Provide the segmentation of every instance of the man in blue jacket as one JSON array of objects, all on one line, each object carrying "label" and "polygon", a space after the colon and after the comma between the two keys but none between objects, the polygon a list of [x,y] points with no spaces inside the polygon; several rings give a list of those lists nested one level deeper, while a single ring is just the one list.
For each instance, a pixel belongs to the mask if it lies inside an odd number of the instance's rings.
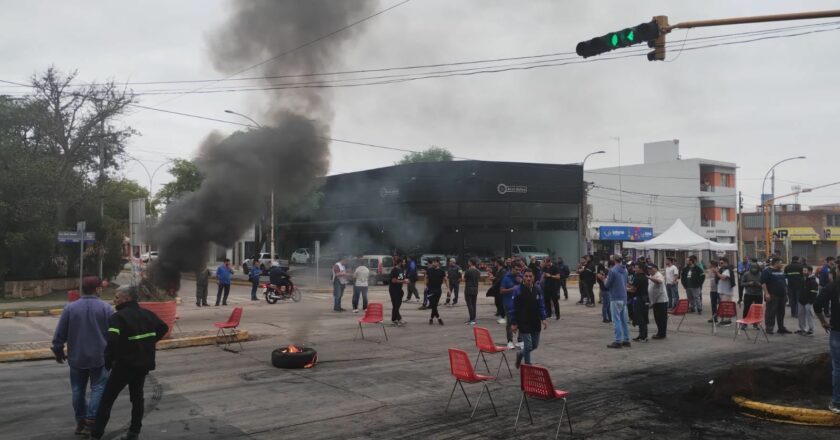
[{"label": "man in blue jacket", "polygon": [[230,291],[232,275],[233,275],[233,270],[230,263],[230,259],[226,258],[223,264],[217,268],[216,274],[218,286],[217,295],[215,306],[219,306],[221,301],[223,305],[227,305],[227,301]]},{"label": "man in blue jacket", "polygon": [[612,266],[606,277],[602,274],[598,274],[598,277],[604,280],[604,285],[608,292],[613,325],[614,327],[615,341],[606,347],[619,349],[623,347],[630,347],[630,332],[628,322],[629,318],[627,308],[627,293],[626,288],[628,280],[627,272],[623,264],[623,258],[619,255],[614,255],[611,262]]},{"label": "man in blue jacket", "polygon": [[[107,342],[108,323],[112,312],[111,306],[99,298],[103,285],[97,277],[84,277],[82,285],[82,294],[80,299],[67,305],[63,311],[55,331],[52,346],[56,361],[60,364],[67,360],[70,367],[70,378],[72,393],[72,401],[77,424],[75,435],[87,435],[93,427],[95,417],[108,376],[104,355]],[[86,391],[89,381],[91,391],[90,400],[86,402]],[[67,346],[67,356],[64,351],[65,342]]]},{"label": "man in blue jacket", "polygon": [[518,264],[512,264],[511,271],[505,274],[500,284],[500,293],[505,310],[507,344],[508,348],[513,349],[515,346],[513,342],[513,333],[510,312],[513,305],[513,295],[515,287],[521,282],[520,273],[522,267]]}]

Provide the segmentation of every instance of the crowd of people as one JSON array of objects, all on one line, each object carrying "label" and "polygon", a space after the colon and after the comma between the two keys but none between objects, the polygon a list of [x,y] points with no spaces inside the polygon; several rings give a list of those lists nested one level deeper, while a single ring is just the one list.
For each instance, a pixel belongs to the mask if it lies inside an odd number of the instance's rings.
[{"label": "crowd of people", "polygon": [[[702,315],[704,290],[708,288],[711,311],[708,323],[723,326],[733,326],[731,316],[718,317],[718,306],[723,302],[737,302],[746,317],[752,304],[765,304],[764,329],[769,334],[814,336],[817,319],[830,335],[832,356],[834,360],[834,391],[831,411],[840,411],[840,313],[830,314],[830,310],[840,310],[835,258],[830,257],[816,270],[799,257],[793,257],[786,266],[776,254],[765,262],[745,258],[734,266],[725,256],[705,263],[695,255],[689,256],[681,268],[674,257],[666,258],[662,270],[646,256],[634,261],[621,255],[596,257],[588,255],[582,257],[576,269],[580,294],[578,305],[596,307],[594,288],[598,284],[602,322],[613,324],[614,341],[606,346],[611,349],[630,348],[633,343],[667,339],[668,313],[678,306],[684,290],[689,313]],[[526,261],[520,258],[497,258],[486,268],[489,284],[485,296],[494,298],[495,314],[499,324],[504,324],[507,348],[518,349],[516,365],[531,362],[531,353],[539,346],[541,330],[548,328],[548,318],[560,319],[560,299],[568,300],[567,284],[571,271],[562,258]],[[425,285],[420,310],[430,310],[429,325],[444,325],[438,307],[446,288],[445,305],[458,305],[460,283],[464,283],[463,297],[467,305],[467,325],[477,325],[476,308],[481,273],[475,260],[469,260],[465,271],[452,259],[444,266],[439,259],[433,259],[425,271]],[[396,326],[406,325],[400,313],[401,303],[420,298],[417,288],[418,268],[416,259],[396,257],[388,282],[392,308],[391,322]],[[353,282],[353,275],[345,269],[346,259],[333,266],[336,310],[340,310],[340,293],[345,285]],[[366,268],[362,265],[355,272],[355,290],[363,289],[366,307],[367,282]],[[788,308],[798,323],[798,331],[790,332],[784,323]],[[656,329],[651,337],[649,331],[651,312]],[[353,308],[357,311],[357,295],[354,293]],[[631,326],[636,328],[636,336],[631,338]],[[409,285],[407,296],[403,290],[404,285]]]}]

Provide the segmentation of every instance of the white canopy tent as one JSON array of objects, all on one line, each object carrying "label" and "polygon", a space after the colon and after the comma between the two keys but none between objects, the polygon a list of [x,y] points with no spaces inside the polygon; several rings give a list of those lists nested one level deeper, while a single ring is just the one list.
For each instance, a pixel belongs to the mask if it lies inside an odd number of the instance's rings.
[{"label": "white canopy tent", "polygon": [[722,251],[737,251],[737,244],[731,243],[719,243],[704,238],[687,227],[681,219],[677,219],[671,227],[658,236],[650,240],[642,242],[623,242],[624,248],[646,250],[699,250]]}]

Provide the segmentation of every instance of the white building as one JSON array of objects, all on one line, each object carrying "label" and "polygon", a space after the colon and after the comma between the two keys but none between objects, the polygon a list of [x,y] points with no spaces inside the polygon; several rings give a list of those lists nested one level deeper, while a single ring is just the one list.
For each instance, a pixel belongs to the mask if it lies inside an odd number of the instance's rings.
[{"label": "white building", "polygon": [[736,164],[705,159],[682,159],[679,154],[679,140],[670,140],[644,144],[644,163],[617,167],[588,170],[584,172],[584,180],[589,183],[588,199],[589,211],[588,237],[594,245],[592,250],[616,251],[619,241],[644,240],[663,232],[679,217],[690,228],[699,234],[714,241],[730,243],[736,242],[736,218],[737,196],[735,187]]}]

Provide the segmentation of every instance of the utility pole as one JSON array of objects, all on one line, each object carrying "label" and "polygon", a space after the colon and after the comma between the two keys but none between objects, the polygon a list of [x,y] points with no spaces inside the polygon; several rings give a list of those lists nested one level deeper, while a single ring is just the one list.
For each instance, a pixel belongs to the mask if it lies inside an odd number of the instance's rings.
[{"label": "utility pole", "polygon": [[743,196],[741,191],[739,191],[738,196],[739,203],[738,207],[737,222],[737,234],[738,248],[739,258],[745,255],[744,251],[743,234]]},{"label": "utility pole", "polygon": [[576,53],[585,58],[602,54],[617,49],[645,42],[654,50],[647,55],[648,61],[660,61],[665,60],[665,36],[675,29],[689,29],[693,28],[755,23],[840,17],[840,10],[810,12],[753,16],[681,22],[673,25],[669,25],[667,16],[656,16],[649,22],[641,24],[578,43],[576,47]]},{"label": "utility pole", "polygon": [[[100,228],[102,235],[100,244],[96,245],[98,258],[98,276],[100,280],[103,278],[103,261],[105,232],[104,211],[105,191],[104,187],[105,177],[105,121],[103,117],[101,121],[100,126],[101,133],[100,134],[99,150],[100,156],[99,184],[100,190]],[[84,241],[84,235],[81,240]]]}]

